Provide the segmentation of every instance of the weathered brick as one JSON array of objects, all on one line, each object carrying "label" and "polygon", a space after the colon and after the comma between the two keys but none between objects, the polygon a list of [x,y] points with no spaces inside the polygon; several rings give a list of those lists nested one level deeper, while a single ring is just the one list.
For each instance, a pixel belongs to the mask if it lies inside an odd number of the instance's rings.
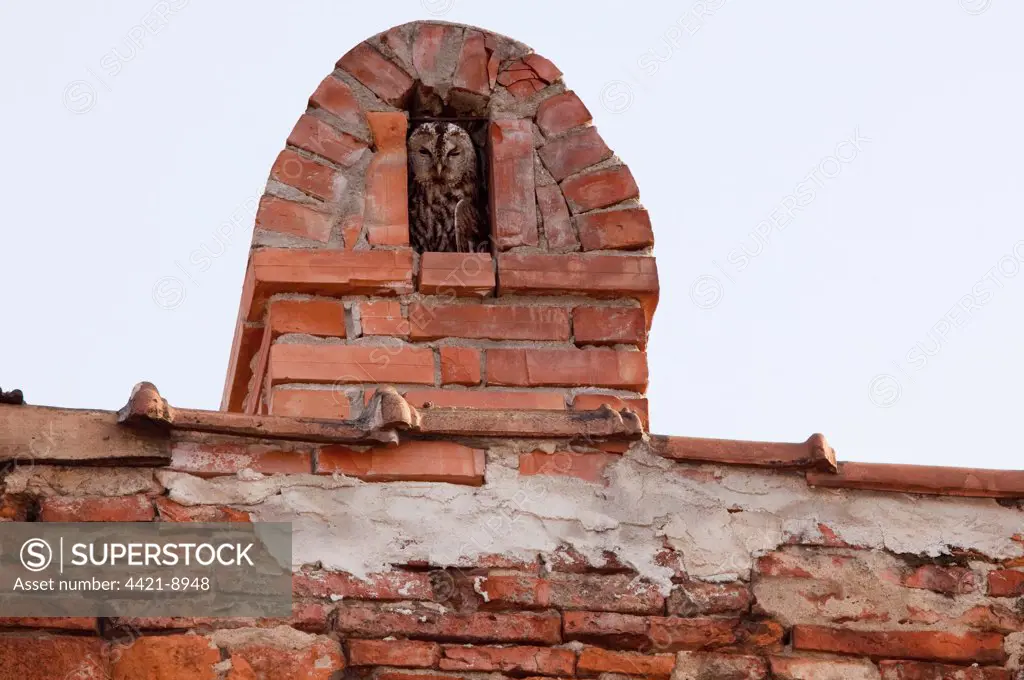
[{"label": "weathered brick", "polygon": [[439,348],[441,378],[442,384],[447,385],[451,384],[466,385],[479,385],[482,378],[482,371],[481,366],[482,354],[480,350],[475,348],[447,346]]},{"label": "weathered brick", "polygon": [[165,497],[158,497],[155,501],[156,510],[161,521],[170,522],[204,522],[208,523],[247,522],[251,521],[249,513],[224,506],[205,505],[199,506],[187,506],[176,503]]},{"label": "weathered brick", "polygon": [[611,613],[601,613],[586,611],[568,611],[563,614],[565,639],[621,649],[645,649],[651,646],[648,634],[648,617]]},{"label": "weathered brick", "polygon": [[429,252],[421,254],[418,287],[419,293],[455,297],[484,297],[494,293],[496,283],[492,255],[483,253],[450,253]]},{"label": "weathered brick", "polygon": [[499,250],[525,245],[536,246],[539,242],[535,193],[535,176],[532,126],[528,119],[491,121],[489,130],[490,148],[490,202],[494,241]]},{"label": "weathered brick", "polygon": [[351,415],[351,406],[348,396],[339,390],[335,389],[308,389],[288,387],[274,388],[270,408],[271,415],[325,419],[348,419]]},{"label": "weathered brick", "polygon": [[543,410],[565,410],[564,396],[561,392],[534,391],[522,391],[446,390],[434,389],[432,390],[410,390],[403,395],[409,403],[418,408],[423,408],[429,405],[440,407],[486,409]]},{"label": "weathered brick", "polygon": [[409,311],[412,339],[417,340],[439,339],[447,337],[501,340],[568,340],[570,336],[569,321],[569,311],[566,307],[510,305],[426,305],[417,303],[410,306]]},{"label": "weathered brick", "polygon": [[578,175],[564,181],[561,187],[571,211],[576,214],[611,206],[639,196],[639,190],[627,166],[617,166]]},{"label": "weathered brick", "polygon": [[274,299],[269,304],[269,323],[274,335],[293,333],[344,338],[346,334],[343,304],[339,300],[321,299]]},{"label": "weathered brick", "polygon": [[642,676],[650,678],[667,678],[671,676],[675,661],[675,655],[669,654],[645,655],[633,652],[612,651],[593,647],[587,647],[581,651],[577,666],[579,676],[594,676],[604,673],[612,673],[633,676]]},{"label": "weathered brick", "polygon": [[516,254],[506,253],[498,256],[499,295],[536,294],[565,294],[588,295],[598,297],[631,296],[656,293],[658,289],[657,269],[654,257],[642,256],[588,255],[572,254]]},{"label": "weathered brick", "polygon": [[339,173],[333,168],[305,157],[290,149],[285,149],[279,155],[271,169],[271,179],[295,188],[309,195],[324,201],[333,201],[335,193],[334,189]]},{"label": "weathered brick", "polygon": [[622,398],[617,396],[587,393],[575,395],[572,404],[572,410],[597,410],[603,405],[607,405],[614,410],[619,411],[625,408],[637,412],[645,429],[649,429],[649,413],[648,400],[644,398]]},{"label": "weathered brick", "polygon": [[877,668],[870,661],[838,658],[818,658],[773,656],[769,658],[773,676],[777,680],[878,680],[879,676]]},{"label": "weathered brick", "polygon": [[913,660],[1000,664],[1007,658],[1002,645],[1002,636],[995,633],[966,633],[958,634],[940,631],[864,631],[816,626],[796,625],[793,630],[793,648],[798,650],[830,652],[880,658],[899,658]]},{"label": "weathered brick", "polygon": [[540,156],[545,166],[556,181],[560,181],[612,156],[612,151],[607,146],[594,127],[586,127],[549,142],[539,149]]},{"label": "weathered brick", "polygon": [[567,205],[559,187],[554,184],[536,187],[537,203],[540,210],[543,227],[549,248],[556,250],[577,249],[579,245],[572,223]]},{"label": "weathered brick", "polygon": [[317,459],[316,474],[341,474],[373,482],[407,481],[445,482],[478,486],[484,482],[485,456],[484,451],[449,442],[431,441],[409,441],[396,447],[384,448],[373,448],[363,451],[357,451],[344,446],[325,446]]},{"label": "weathered brick", "polygon": [[573,218],[577,229],[582,247],[586,251],[612,249],[627,250],[646,248],[654,245],[654,236],[648,212],[642,208],[628,208],[585,213]]},{"label": "weathered brick", "polygon": [[993,570],[988,573],[988,595],[994,597],[1014,597],[1024,595],[1024,571],[1008,570]]},{"label": "weathered brick", "polygon": [[374,139],[375,152],[367,169],[366,178],[364,218],[369,243],[376,245],[403,246],[409,244],[408,203],[408,171],[406,141],[408,121],[403,112],[367,112],[366,117]]},{"label": "weathered brick", "polygon": [[356,129],[360,128],[366,124],[361,107],[351,89],[346,83],[332,76],[328,76],[320,84],[310,99],[310,105],[328,112]]},{"label": "weathered brick", "polygon": [[148,522],[156,518],[152,499],[142,495],[122,497],[50,497],[41,499],[39,520],[46,522]]},{"label": "weathered brick", "polygon": [[271,348],[269,370],[271,384],[307,382],[314,383],[411,383],[434,384],[434,355],[432,350],[409,346],[394,347],[390,346],[314,345],[290,344],[276,344]]},{"label": "weathered brick", "polygon": [[977,581],[975,573],[967,568],[953,566],[949,567],[937,565],[923,565],[904,577],[903,584],[910,588],[930,590],[936,592],[953,595],[970,593],[976,591]]},{"label": "weathered brick", "polygon": [[375,300],[358,303],[361,330],[364,335],[376,335],[402,337],[409,337],[410,325],[403,315],[401,305],[397,300]]},{"label": "weathered brick", "polygon": [[398,66],[387,59],[365,42],[359,44],[342,57],[336,65],[350,74],[385,102],[399,108],[403,107],[414,84],[413,79]]},{"label": "weathered brick", "polygon": [[646,331],[644,315],[639,307],[575,307],[573,311],[573,335],[577,345],[596,345],[629,344],[644,347],[646,343]]},{"label": "weathered brick", "polygon": [[255,680],[262,678],[278,680],[333,680],[345,667],[344,655],[338,642],[327,638],[318,638],[307,646],[299,647],[260,645],[247,645],[232,649],[230,658],[234,667],[241,660],[254,673],[251,677]]},{"label": "weathered brick", "polygon": [[373,674],[374,680],[463,680],[462,676],[451,674],[445,674],[434,672],[429,673],[421,672],[409,672],[380,669]]},{"label": "weathered brick", "polygon": [[538,77],[548,83],[554,83],[561,79],[562,73],[550,60],[536,53],[532,53],[525,56],[522,61],[532,69]]},{"label": "weathered brick", "polygon": [[412,47],[412,61],[421,81],[425,85],[433,87],[450,81],[457,63],[456,59],[445,59],[446,54],[457,54],[459,47],[456,42],[461,40],[463,31],[458,26],[424,23],[417,27]]},{"label": "weathered brick", "polygon": [[[105,680],[110,677],[106,643],[97,638],[42,635],[0,635],[0,680]],[[140,675],[135,677],[161,677]],[[123,675],[114,677],[127,678]]]},{"label": "weathered brick", "polygon": [[754,598],[747,585],[740,583],[707,583],[688,580],[672,589],[668,601],[668,614],[687,617],[716,614],[739,614],[749,611]]},{"label": "weathered brick", "polygon": [[571,676],[574,672],[576,656],[572,650],[525,646],[502,647],[445,645],[439,666],[442,670],[455,671],[498,671],[508,673],[529,673],[543,675],[564,675]]},{"label": "weathered brick", "polygon": [[723,648],[750,650],[780,650],[784,631],[781,625],[773,621],[755,621],[721,618],[669,618],[651,618],[649,634],[653,647],[660,651],[699,651]]},{"label": "weathered brick", "polygon": [[604,471],[607,466],[617,459],[616,455],[601,453],[582,453],[560,452],[551,454],[538,451],[519,455],[519,471],[521,475],[549,475],[572,476],[592,483],[605,484]]},{"label": "weathered brick", "polygon": [[338,130],[314,116],[305,113],[299,119],[288,138],[287,144],[327,159],[345,167],[353,166],[367,150],[367,144],[352,136]]},{"label": "weathered brick", "polygon": [[136,680],[142,678],[157,680],[215,680],[218,676],[212,667],[221,661],[219,649],[205,638],[193,635],[172,635],[137,638],[130,646],[113,648],[113,680]]},{"label": "weathered brick", "polygon": [[677,656],[673,676],[673,680],[768,680],[768,669],[766,661],[758,657],[698,652],[680,652]]},{"label": "weathered brick", "polygon": [[409,572],[396,570],[358,577],[345,572],[329,571],[300,571],[293,574],[293,594],[297,597],[369,600],[433,600],[433,593],[429,575],[422,572]]},{"label": "weathered brick", "polygon": [[546,99],[538,108],[536,122],[544,134],[550,136],[557,135],[573,128],[590,122],[592,117],[588,109],[574,92],[570,91]]},{"label": "weathered brick", "polygon": [[297,203],[265,194],[261,199],[255,222],[257,228],[287,234],[301,238],[323,242],[327,242],[330,238],[333,220],[331,216],[309,205]]},{"label": "weathered brick", "polygon": [[645,354],[641,352],[631,352],[606,349],[489,349],[486,354],[487,378],[488,385],[519,386],[597,386],[642,391],[646,389],[648,374]]},{"label": "weathered brick", "polygon": [[388,666],[410,668],[430,668],[436,666],[440,658],[440,645],[436,643],[405,640],[362,640],[354,639],[348,641],[349,663],[353,666]]},{"label": "weathered brick", "polygon": [[[881,680],[1012,680],[1011,671],[1003,668],[990,667],[984,668],[975,666],[971,667],[953,666],[938,664],[909,661],[881,661],[879,665],[881,673]],[[846,680],[846,676],[835,675],[836,680]],[[802,676],[793,680],[804,680]],[[863,678],[877,677],[864,675]],[[809,680],[812,676],[806,676]],[[859,679],[849,676],[855,680]]]},{"label": "weathered brick", "polygon": [[265,474],[309,474],[312,469],[312,454],[310,449],[292,448],[252,444],[237,444],[233,443],[207,444],[188,442],[176,442],[172,443],[170,469],[203,477],[210,477],[235,474],[242,470],[246,469]]},{"label": "weathered brick", "polygon": [[522,612],[508,613],[486,612],[464,613],[440,613],[435,609],[414,604],[404,604],[392,606],[342,602],[337,608],[335,626],[337,632],[347,635],[374,638],[397,636],[431,640],[486,643],[493,642],[514,642],[553,645],[561,642],[561,619],[556,612]]},{"label": "weathered brick", "polygon": [[466,29],[463,43],[453,81],[454,87],[472,92],[479,95],[485,96],[490,94],[490,84],[487,69],[488,58],[484,33],[470,29]]}]

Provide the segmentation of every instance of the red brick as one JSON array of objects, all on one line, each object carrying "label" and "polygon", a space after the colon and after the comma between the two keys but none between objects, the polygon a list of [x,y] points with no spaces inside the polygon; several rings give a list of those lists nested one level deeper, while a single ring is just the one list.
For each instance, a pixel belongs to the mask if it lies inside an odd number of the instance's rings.
[{"label": "red brick", "polygon": [[970,663],[1004,663],[1006,656],[1002,644],[1002,636],[995,633],[969,633],[957,634],[939,631],[867,631],[840,629],[818,626],[796,625],[793,630],[793,648],[797,650],[818,651],[880,658],[899,658],[911,660],[938,661]]},{"label": "red brick", "polygon": [[549,248],[557,250],[572,249],[578,249],[579,243],[572,225],[572,221],[566,204],[560,188],[553,184],[546,186],[540,186],[536,188],[538,206],[540,210],[543,227]]},{"label": "red brick", "polygon": [[548,582],[533,574],[513,572],[492,572],[486,577],[475,582],[474,589],[478,592],[485,595],[485,603],[502,608],[509,606],[521,608],[547,608],[550,604]]},{"label": "red brick", "polygon": [[304,114],[299,119],[288,138],[287,144],[327,159],[345,167],[353,166],[368,148],[365,143],[348,134],[337,130],[315,116]]},{"label": "red brick", "polygon": [[568,611],[563,614],[565,636],[567,640],[573,640],[593,644],[626,649],[644,649],[650,646],[648,634],[648,621],[647,617],[613,613],[600,613],[585,611]]},{"label": "red brick", "polygon": [[5,494],[0,497],[0,522],[23,522],[28,521],[28,518],[34,508],[34,499],[30,496],[26,494]]},{"label": "red brick", "polygon": [[247,276],[252,280],[251,292],[244,293],[242,305],[248,321],[261,321],[263,317],[268,298],[279,293],[297,293],[332,296],[351,295],[394,295],[412,293],[412,250],[383,250],[352,252],[337,250],[320,250],[277,248],[260,248],[252,253]]},{"label": "red brick", "polygon": [[574,92],[570,91],[546,99],[537,109],[536,122],[544,134],[550,136],[557,135],[573,128],[590,122],[592,117],[588,109]]},{"label": "red brick", "polygon": [[645,391],[648,377],[646,355],[641,352],[626,352],[607,349],[488,349],[486,357],[488,385],[521,386],[595,386]]},{"label": "red brick", "polygon": [[765,660],[757,657],[726,654],[695,652],[683,652],[678,655],[673,677],[677,680],[768,680],[768,668]]},{"label": "red brick", "polygon": [[519,99],[524,99],[544,89],[545,83],[538,79],[529,79],[516,82],[508,86],[507,90]]},{"label": "red brick", "polygon": [[344,655],[338,642],[324,638],[318,638],[307,646],[298,648],[257,645],[248,645],[232,649],[231,656],[233,667],[241,661],[251,670],[253,680],[261,678],[272,678],[276,680],[333,680],[345,667]]},{"label": "red brick", "polygon": [[320,211],[309,205],[297,203],[265,194],[261,199],[255,222],[256,228],[287,234],[301,238],[323,242],[327,242],[331,235],[333,219],[330,215]]},{"label": "red brick", "polygon": [[657,293],[658,289],[657,270],[654,257],[642,256],[588,255],[572,254],[506,254],[498,255],[499,295],[575,294],[599,297],[632,296]]},{"label": "red brick", "polygon": [[402,640],[390,640],[386,641],[353,639],[348,641],[349,663],[353,666],[387,666],[411,668],[430,668],[436,666],[440,658],[440,647],[437,643]]},{"label": "red brick", "polygon": [[285,149],[279,155],[271,169],[271,179],[295,188],[309,195],[324,201],[334,201],[334,187],[339,175],[335,169],[307,158],[290,149]]},{"label": "red brick", "polygon": [[205,477],[233,475],[245,468],[265,474],[309,474],[312,469],[312,455],[310,450],[290,450],[281,447],[251,444],[204,444],[189,442],[177,442],[172,445],[170,469]]},{"label": "red brick", "polygon": [[419,292],[432,295],[436,294],[453,297],[485,297],[494,293],[496,283],[493,265],[493,259],[490,254],[476,253],[450,253],[429,252],[421,254],[418,288]]},{"label": "red brick", "polygon": [[357,451],[344,446],[328,446],[321,449],[316,470],[317,474],[331,474],[338,473],[373,482],[408,481],[443,482],[481,486],[484,480],[485,458],[484,451],[449,442],[429,441],[409,441],[396,447],[374,448],[364,451]]},{"label": "red brick", "polygon": [[530,673],[542,675],[573,675],[576,658],[575,652],[571,650],[524,646],[505,647],[465,646],[445,645],[443,650],[444,656],[440,661],[440,669],[451,671],[498,671],[506,673]]},{"label": "red brick", "polygon": [[453,87],[470,91],[479,95],[486,96],[490,94],[490,86],[487,67],[488,59],[484,33],[467,28],[453,81]]},{"label": "red brick", "polygon": [[1024,571],[1006,570],[993,570],[988,573],[988,595],[994,597],[1013,597],[1024,595]]},{"label": "red brick", "polygon": [[293,593],[295,597],[308,597],[324,599],[391,600],[434,600],[429,574],[422,572],[396,571],[373,574],[361,578],[345,572],[327,571],[298,571],[293,576]]},{"label": "red brick", "polygon": [[512,84],[523,80],[536,79],[537,75],[530,66],[522,60],[518,60],[507,65],[506,68],[500,71],[497,77],[497,83],[507,87]]},{"label": "red brick", "polygon": [[482,356],[480,350],[473,348],[444,346],[440,348],[440,367],[442,384],[479,385],[481,381],[481,362]]},{"label": "red brick", "polygon": [[151,678],[155,680],[175,680],[179,678],[191,680],[214,680],[218,677],[212,667],[221,661],[219,649],[205,638],[193,635],[172,635],[138,638],[129,646],[113,649],[113,680],[137,680],[143,678]]},{"label": "red brick", "polygon": [[1001,668],[964,667],[909,661],[881,661],[879,665],[881,673],[881,680],[1012,680],[1011,671]]},{"label": "red brick", "polygon": [[614,455],[601,453],[579,453],[561,452],[550,454],[538,451],[519,455],[519,471],[521,475],[550,475],[571,476],[593,483],[606,484],[603,474],[606,467],[618,458]]},{"label": "red brick", "polygon": [[41,499],[39,520],[46,522],[148,522],[156,518],[152,499],[142,495],[121,497],[50,497]]},{"label": "red brick", "polygon": [[532,391],[515,392],[511,391],[455,390],[411,390],[405,393],[406,400],[415,407],[424,408],[429,404],[436,407],[487,409],[542,410],[565,410],[564,395],[558,392]]},{"label": "red brick", "polygon": [[371,346],[280,344],[271,347],[269,373],[271,384],[305,382],[326,384],[335,383],[411,383],[434,384],[434,353],[430,349],[408,346],[393,347],[387,346],[375,347]]},{"label": "red brick", "polygon": [[105,680],[110,677],[106,644],[98,638],[37,635],[5,635],[0,638],[0,680]]},{"label": "red brick", "polygon": [[560,609],[603,611],[639,614],[661,614],[664,608],[664,599],[653,584],[640,581],[634,576],[629,574],[584,574],[552,573],[547,580],[551,605]]},{"label": "red brick", "polygon": [[328,112],[356,129],[364,124],[362,109],[349,86],[342,81],[332,76],[328,76],[321,83],[310,99],[310,105]]},{"label": "red brick", "polygon": [[341,301],[322,299],[274,299],[269,304],[269,319],[273,335],[292,333],[344,338],[346,336],[344,307]]},{"label": "red brick", "polygon": [[760,649],[780,650],[784,631],[780,625],[773,621],[750,621],[735,619],[711,618],[668,618],[651,618],[649,634],[653,647],[660,651],[698,651],[724,648],[749,650]]},{"label": "red brick", "polygon": [[770,660],[772,677],[779,680],[875,680],[879,678],[877,669],[870,661],[838,658],[834,657],[824,658],[794,657],[772,656]]},{"label": "red brick", "polygon": [[509,613],[487,612],[463,613],[441,613],[427,606],[408,603],[392,606],[342,602],[337,609],[335,627],[338,633],[353,637],[381,638],[388,636],[397,636],[433,640],[481,643],[502,642],[552,645],[561,643],[561,620],[557,612],[519,612]]},{"label": "red brick", "polygon": [[595,212],[579,215],[574,218],[582,246],[584,251],[612,249],[627,250],[646,248],[654,245],[654,237],[648,212],[642,208],[628,208]]},{"label": "red brick", "polygon": [[925,565],[918,568],[904,578],[903,584],[910,588],[930,590],[935,592],[954,595],[974,592],[977,587],[977,581],[975,573],[969,569],[955,566],[947,567],[936,565]]},{"label": "red brick", "polygon": [[450,337],[477,339],[508,340],[568,340],[570,336],[569,323],[569,311],[566,307],[502,305],[425,305],[416,303],[410,306],[411,337],[415,340],[426,340]]},{"label": "red brick", "polygon": [[534,53],[525,56],[522,61],[531,68],[537,75],[541,79],[550,84],[559,81],[563,74],[552,62],[539,54]]},{"label": "red brick", "polygon": [[627,166],[618,166],[590,172],[573,177],[564,181],[561,186],[563,193],[571,210],[575,214],[611,206],[639,196],[639,190]]},{"label": "red brick", "polygon": [[534,246],[539,244],[535,190],[535,175],[532,127],[528,119],[491,121],[489,130],[490,146],[490,190],[491,216],[495,244],[501,250],[527,245]]},{"label": "red brick", "polygon": [[337,66],[349,73],[386,103],[399,108],[403,107],[414,84],[413,79],[399,67],[384,57],[374,48],[365,42],[358,45],[341,58]]},{"label": "red brick", "polygon": [[398,301],[390,300],[377,300],[357,303],[360,316],[360,323],[363,335],[380,335],[387,336],[408,337],[409,331],[409,324],[402,313],[401,305]]},{"label": "red brick", "polygon": [[649,429],[648,399],[644,398],[621,398],[615,396],[589,393],[576,395],[572,403],[572,409],[581,411],[588,410],[598,410],[602,405],[606,405],[619,412],[624,408],[634,411],[638,414],[645,429]]},{"label": "red brick", "polygon": [[412,47],[412,58],[414,66],[423,84],[432,87],[451,81],[456,64],[454,60],[445,59],[443,55],[460,49],[456,42],[463,36],[460,27],[449,25],[422,23],[417,28]]},{"label": "red brick", "polygon": [[541,147],[538,152],[545,166],[555,180],[559,182],[568,177],[611,157],[612,153],[598,133],[596,127],[586,127],[558,138]]},{"label": "red brick", "polygon": [[185,506],[172,501],[165,497],[158,497],[155,501],[156,510],[161,521],[170,522],[201,522],[210,523],[251,522],[250,513],[223,506],[204,505],[200,506]]},{"label": "red brick", "polygon": [[407,159],[406,138],[408,123],[405,113],[399,112],[367,112],[366,117],[374,138],[375,152],[366,171],[364,223],[367,227],[368,242],[375,245],[404,246],[409,244]]},{"label": "red brick", "polygon": [[668,614],[687,617],[702,615],[727,614],[741,614],[749,611],[753,602],[753,597],[747,586],[741,583],[707,583],[689,580],[674,587],[668,599]]},{"label": "red brick", "polygon": [[573,334],[577,345],[601,345],[628,344],[644,347],[646,343],[646,330],[643,312],[639,307],[575,307],[573,311]]},{"label": "red brick", "polygon": [[270,414],[282,416],[343,420],[351,417],[351,406],[348,396],[339,390],[333,389],[306,389],[286,387],[278,387],[273,390],[270,410]]},{"label": "red brick", "polygon": [[604,673],[611,673],[634,676],[642,676],[650,678],[667,678],[671,676],[675,661],[675,654],[668,654],[646,655],[630,652],[611,651],[593,647],[588,647],[581,651],[578,663],[578,675],[583,676],[594,676]]},{"label": "red brick", "polygon": [[375,672],[373,676],[374,680],[465,680],[457,675],[442,674],[435,672],[430,673],[418,672],[414,673],[410,672],[395,671],[380,669]]}]

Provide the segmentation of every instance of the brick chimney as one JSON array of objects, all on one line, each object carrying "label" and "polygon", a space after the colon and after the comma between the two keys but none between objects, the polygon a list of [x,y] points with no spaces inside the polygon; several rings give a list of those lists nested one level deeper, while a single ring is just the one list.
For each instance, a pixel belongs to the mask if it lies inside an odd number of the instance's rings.
[{"label": "brick chimney", "polygon": [[[648,372],[645,347],[659,292],[651,226],[630,171],[600,139],[586,105],[563,82],[559,69],[519,42],[480,29],[436,22],[416,22],[394,28],[367,40],[346,53],[313,94],[274,164],[258,211],[222,404],[225,411],[323,418],[355,418],[378,384],[393,384],[412,404],[494,409],[595,409],[604,403],[636,410],[646,422]],[[409,246],[406,140],[410,122],[429,117],[471,120],[485,137],[492,253],[415,253]]]}]

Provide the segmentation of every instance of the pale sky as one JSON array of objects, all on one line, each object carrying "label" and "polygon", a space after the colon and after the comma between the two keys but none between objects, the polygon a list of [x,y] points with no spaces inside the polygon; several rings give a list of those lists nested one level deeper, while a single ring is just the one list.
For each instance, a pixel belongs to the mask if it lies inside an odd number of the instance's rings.
[{"label": "pale sky", "polygon": [[[4,210],[0,222],[0,387],[23,389],[31,404],[117,409],[140,379],[153,381],[174,406],[218,408],[257,202],[272,163],[311,92],[345,51],[372,34],[409,20],[435,18],[476,25],[522,40],[556,63],[591,110],[603,138],[631,168],[653,220],[662,291],[650,345],[652,429],[661,434],[795,441],[821,430],[845,460],[1022,468],[1019,429],[1023,400],[1024,221],[1020,210],[1024,149],[1022,4],[1011,0],[793,1],[714,0],[673,2],[426,0],[373,2],[229,0],[111,0],[101,3],[7,2],[0,6]],[[184,299],[167,309],[167,282],[180,281]]]}]

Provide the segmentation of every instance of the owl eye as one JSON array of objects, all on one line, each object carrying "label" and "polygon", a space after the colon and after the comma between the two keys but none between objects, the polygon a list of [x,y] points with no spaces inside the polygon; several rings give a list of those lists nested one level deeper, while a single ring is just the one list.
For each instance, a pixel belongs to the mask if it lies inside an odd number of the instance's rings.
[{"label": "owl eye", "polygon": [[449,151],[447,155],[450,157],[454,157],[459,156],[461,152],[459,150],[455,149],[456,150]]},{"label": "owl eye", "polygon": [[429,150],[425,149],[421,149],[420,148],[419,153],[425,156],[431,156],[431,154]]}]

